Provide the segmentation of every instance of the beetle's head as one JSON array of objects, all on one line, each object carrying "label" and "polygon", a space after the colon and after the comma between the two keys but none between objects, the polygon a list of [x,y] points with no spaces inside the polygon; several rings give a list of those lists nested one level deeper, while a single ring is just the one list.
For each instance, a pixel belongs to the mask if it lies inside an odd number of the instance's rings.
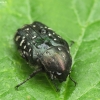
[{"label": "beetle's head", "polygon": [[55,46],[51,48],[46,51],[40,59],[40,61],[42,64],[44,68],[49,75],[51,79],[58,79],[60,82],[65,81],[70,71],[71,66],[72,62],[72,59],[69,52],[66,47],[60,46],[55,47]]}]

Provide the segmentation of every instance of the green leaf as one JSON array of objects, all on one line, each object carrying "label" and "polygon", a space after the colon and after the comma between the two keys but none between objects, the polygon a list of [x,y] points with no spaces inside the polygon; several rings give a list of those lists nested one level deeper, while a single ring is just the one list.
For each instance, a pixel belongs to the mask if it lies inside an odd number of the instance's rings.
[{"label": "green leaf", "polygon": [[[100,100],[100,60],[100,25],[100,0],[54,0],[0,0],[0,70],[0,84],[1,82],[0,89],[0,100]],[[71,53],[73,60],[72,71],[70,75],[77,83],[76,87],[74,84],[68,77],[67,81],[60,84],[60,92],[56,92],[54,87],[52,83],[47,77],[45,74],[40,73],[20,87],[18,91],[15,90],[14,87],[28,77],[33,70],[33,69],[29,67],[29,66],[20,56],[17,50],[13,41],[13,38],[15,34],[17,29],[22,27],[25,24],[29,24],[36,20],[42,22],[49,26],[54,30],[69,43],[72,39],[75,43],[72,45],[71,49]]]}]

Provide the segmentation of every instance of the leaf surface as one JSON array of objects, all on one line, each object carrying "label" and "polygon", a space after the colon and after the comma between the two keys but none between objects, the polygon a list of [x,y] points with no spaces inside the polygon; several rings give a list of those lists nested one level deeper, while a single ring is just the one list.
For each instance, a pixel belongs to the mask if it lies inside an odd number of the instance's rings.
[{"label": "leaf surface", "polygon": [[[0,74],[0,99],[3,100],[99,100],[100,98],[100,60],[100,25],[100,13],[99,15],[100,9],[100,0],[54,0],[47,0],[49,1],[43,0],[8,0],[1,0],[0,3],[0,69],[1,67]],[[52,83],[47,77],[46,75],[40,73],[20,87],[18,92],[14,88],[14,87],[28,77],[33,70],[26,63],[20,56],[17,50],[13,41],[13,38],[15,34],[17,29],[22,27],[25,24],[29,24],[33,22],[34,21],[39,21],[46,24],[54,30],[63,38],[70,44],[70,40],[76,42],[72,45],[71,49],[71,53],[73,60],[72,71],[70,75],[77,83],[75,87],[73,82],[68,78],[67,77],[67,81],[60,84],[60,92],[56,92],[54,87]]]}]

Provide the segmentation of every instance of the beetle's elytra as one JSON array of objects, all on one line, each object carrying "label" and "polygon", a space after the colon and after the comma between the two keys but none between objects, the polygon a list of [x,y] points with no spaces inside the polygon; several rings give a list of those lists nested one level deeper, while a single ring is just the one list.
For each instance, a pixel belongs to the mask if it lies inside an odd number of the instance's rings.
[{"label": "beetle's elytra", "polygon": [[71,68],[72,60],[69,49],[68,43],[53,31],[52,29],[45,25],[39,22],[36,21],[31,24],[27,25],[22,28],[18,29],[16,33],[14,38],[15,44],[16,44],[21,56],[29,63],[31,63],[34,67],[34,65],[38,65],[38,68],[34,71],[33,72],[25,81],[17,85],[16,88],[17,88],[31,78],[36,74],[42,71],[43,72],[47,73],[48,77],[52,80],[58,79],[61,82],[65,81],[70,72]]}]

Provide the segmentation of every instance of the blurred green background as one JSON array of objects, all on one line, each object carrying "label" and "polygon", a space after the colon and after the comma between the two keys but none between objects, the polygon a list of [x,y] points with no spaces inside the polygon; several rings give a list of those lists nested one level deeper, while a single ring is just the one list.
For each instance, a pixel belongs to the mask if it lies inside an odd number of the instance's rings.
[{"label": "blurred green background", "polygon": [[[0,100],[100,100],[100,0],[0,0]],[[70,44],[71,39],[75,42],[71,48],[71,53],[73,60],[73,62],[71,76],[78,84],[75,87],[73,83],[68,77],[67,81],[60,84],[60,92],[56,92],[53,85],[50,80],[49,81],[45,74],[39,74],[19,88],[19,91],[17,91],[13,88],[19,83],[23,81],[22,80],[26,79],[29,74],[33,71],[20,56],[15,47],[15,45],[13,41],[13,38],[15,34],[17,29],[22,27],[23,25],[32,23],[34,21],[39,21],[47,25],[53,29],[58,34],[63,38]]]}]

